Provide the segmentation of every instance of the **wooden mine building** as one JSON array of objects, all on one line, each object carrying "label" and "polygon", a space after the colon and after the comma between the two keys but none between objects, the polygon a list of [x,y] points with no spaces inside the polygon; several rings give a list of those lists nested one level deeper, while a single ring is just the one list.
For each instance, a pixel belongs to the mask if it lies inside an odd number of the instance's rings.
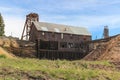
[{"label": "wooden mine building", "polygon": [[[66,25],[57,24],[44,22],[39,22],[39,18],[38,14],[34,13],[32,13],[26,16],[26,20],[22,36],[21,40],[22,39],[25,37],[26,37],[27,41],[28,40],[36,43],[37,57],[41,58],[54,59],[79,59],[85,56],[89,48],[87,44],[84,43],[87,41],[91,41],[91,35],[88,30],[84,27],[78,27]],[[24,36],[24,34],[25,34],[27,35]]]}]

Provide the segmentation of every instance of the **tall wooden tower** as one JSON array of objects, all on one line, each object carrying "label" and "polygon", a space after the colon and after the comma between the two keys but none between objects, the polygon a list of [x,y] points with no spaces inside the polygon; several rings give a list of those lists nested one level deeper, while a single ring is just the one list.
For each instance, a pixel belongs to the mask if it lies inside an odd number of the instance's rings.
[{"label": "tall wooden tower", "polygon": [[26,19],[24,27],[21,38],[21,40],[29,40],[29,33],[31,29],[32,22],[36,22],[35,21],[39,22],[39,18],[38,14],[34,13],[29,13],[31,14],[26,15]]},{"label": "tall wooden tower", "polygon": [[108,38],[109,36],[109,31],[108,26],[104,26],[104,33],[103,34],[104,38]]}]

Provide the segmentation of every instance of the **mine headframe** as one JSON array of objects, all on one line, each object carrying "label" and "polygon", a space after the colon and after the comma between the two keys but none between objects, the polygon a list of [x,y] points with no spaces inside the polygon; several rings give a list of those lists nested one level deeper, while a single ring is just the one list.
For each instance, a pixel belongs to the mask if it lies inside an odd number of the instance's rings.
[{"label": "mine headframe", "polygon": [[26,16],[26,20],[24,26],[23,32],[22,33],[21,40],[25,40],[29,41],[29,35],[31,28],[32,23],[37,21],[38,23],[39,21],[39,15],[35,13],[31,13],[27,15]]}]

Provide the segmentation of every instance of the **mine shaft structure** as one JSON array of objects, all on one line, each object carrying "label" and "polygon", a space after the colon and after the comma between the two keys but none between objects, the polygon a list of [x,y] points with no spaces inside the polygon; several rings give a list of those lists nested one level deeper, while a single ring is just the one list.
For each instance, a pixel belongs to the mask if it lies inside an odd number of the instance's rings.
[{"label": "mine shaft structure", "polygon": [[109,37],[109,31],[108,26],[104,26],[104,34],[103,32],[104,39]]},{"label": "mine shaft structure", "polygon": [[24,27],[21,38],[21,40],[26,40],[28,42],[33,42],[34,44],[35,45],[31,47],[34,48],[35,48],[36,51],[35,56],[41,59],[43,58],[50,59],[67,59],[71,60],[76,59],[80,59],[84,57],[88,53],[89,49],[89,47],[87,43],[85,42],[91,41],[91,35],[89,31],[86,28],[82,27],[77,27],[66,25],[52,23],[44,22],[39,22],[39,18],[38,14],[34,13],[31,13],[26,16],[26,19]]},{"label": "mine shaft structure", "polygon": [[31,13],[26,16],[26,20],[24,26],[23,32],[22,33],[21,40],[25,40],[29,41],[29,35],[31,28],[32,23],[35,22],[39,22],[39,15],[35,13]]}]

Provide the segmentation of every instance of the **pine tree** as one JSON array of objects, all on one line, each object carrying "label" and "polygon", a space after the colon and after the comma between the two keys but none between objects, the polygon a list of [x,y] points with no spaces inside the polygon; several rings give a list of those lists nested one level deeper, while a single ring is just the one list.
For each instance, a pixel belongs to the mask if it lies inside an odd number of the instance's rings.
[{"label": "pine tree", "polygon": [[5,26],[3,18],[0,12],[0,36],[4,36],[4,28]]}]

